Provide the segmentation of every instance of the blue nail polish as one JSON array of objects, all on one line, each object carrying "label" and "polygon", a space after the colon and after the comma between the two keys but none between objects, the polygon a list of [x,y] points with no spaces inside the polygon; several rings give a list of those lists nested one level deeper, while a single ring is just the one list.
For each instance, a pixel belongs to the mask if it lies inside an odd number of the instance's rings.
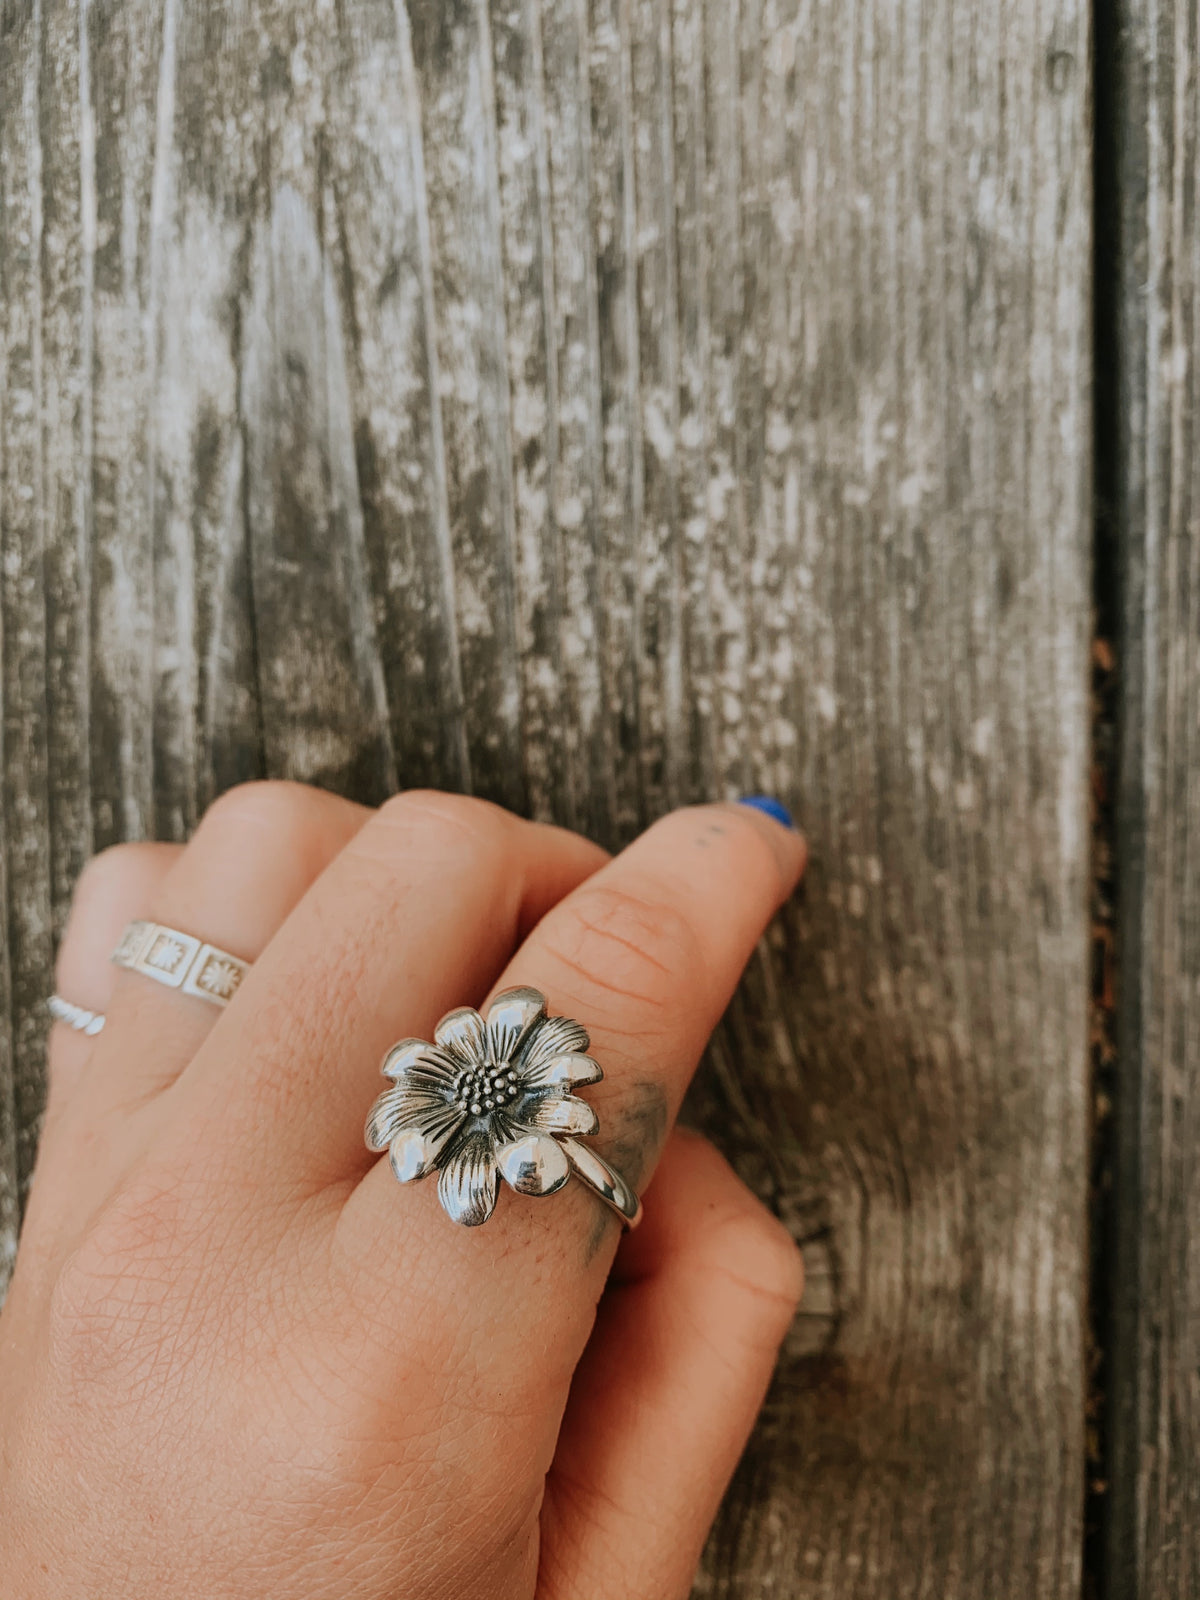
[{"label": "blue nail polish", "polygon": [[770,817],[778,823],[790,829],[795,829],[795,823],[789,811],[779,800],[763,795],[742,796],[738,803],[755,808]]}]

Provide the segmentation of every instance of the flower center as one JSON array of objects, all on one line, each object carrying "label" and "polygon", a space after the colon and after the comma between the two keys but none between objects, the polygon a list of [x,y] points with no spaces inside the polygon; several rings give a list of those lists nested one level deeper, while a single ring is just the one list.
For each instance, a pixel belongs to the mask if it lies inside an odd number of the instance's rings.
[{"label": "flower center", "polygon": [[517,1073],[503,1064],[485,1064],[461,1068],[454,1081],[454,1103],[463,1112],[478,1116],[505,1106],[515,1099],[518,1093]]}]

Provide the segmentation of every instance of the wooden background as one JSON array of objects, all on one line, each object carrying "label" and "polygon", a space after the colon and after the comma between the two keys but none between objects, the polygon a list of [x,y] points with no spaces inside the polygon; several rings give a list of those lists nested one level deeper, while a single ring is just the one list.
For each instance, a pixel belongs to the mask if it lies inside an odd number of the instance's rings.
[{"label": "wooden background", "polygon": [[[702,1071],[691,1108],[805,1244],[811,1284],[768,1405],[710,1544],[696,1594],[726,1600],[1061,1600],[1082,1591],[1089,1408],[1094,1497],[1087,1582],[1111,1600],[1200,1595],[1200,1244],[1191,1245],[1200,960],[1194,739],[1200,740],[1200,554],[1195,414],[1196,0],[956,0],[0,0],[0,895],[0,1245],[10,1262],[37,1137],[48,976],[76,873],[91,852],[124,837],[184,838],[221,788],[255,774],[302,777],[371,802],[412,783],[471,790],[617,845],[679,801],[767,790],[794,808],[813,846],[807,887],[766,938]],[[1111,850],[1119,900],[1111,1163],[1089,1153],[1093,871]],[[1098,629],[1116,646],[1121,761],[1094,763],[1089,682]],[[1088,1254],[1091,1167],[1106,1188]]]},{"label": "wooden background", "polygon": [[1200,224],[1196,196],[1200,95],[1200,16],[1193,0],[1126,1],[1113,19],[1110,53],[1099,65],[1110,81],[1115,135],[1109,200],[1112,318],[1116,354],[1105,482],[1117,535],[1123,715],[1117,825],[1122,953],[1118,1041],[1115,1237],[1108,1333],[1112,1356],[1110,1495],[1106,1568],[1114,1597],[1200,1596],[1200,856],[1200,420],[1197,415]]}]

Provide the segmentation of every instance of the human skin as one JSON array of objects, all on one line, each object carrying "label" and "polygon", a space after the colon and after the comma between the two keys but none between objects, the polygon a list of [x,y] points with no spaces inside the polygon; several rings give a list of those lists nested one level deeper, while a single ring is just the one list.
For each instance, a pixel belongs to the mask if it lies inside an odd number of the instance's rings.
[{"label": "human skin", "polygon": [[[45,1126],[11,1288],[0,1319],[0,1565],[13,1600],[190,1600],[499,1600],[675,1600],[688,1594],[703,1540],[759,1407],[801,1290],[800,1258],[787,1234],[706,1140],[672,1127],[682,1095],[757,939],[804,869],[801,836],[747,807],[727,803],[672,812],[615,858],[583,839],[468,798],[411,790],[373,812],[299,785],[264,783],[233,790],[210,809],[188,846],[139,844],[106,851],[85,870],[59,957],[58,990],[109,1019],[95,1039],[54,1028]],[[456,1227],[439,1207],[434,1179],[402,1185],[362,1140],[383,1053],[399,1037],[431,1038],[441,1013],[520,983],[587,1028],[605,1080],[582,1092],[601,1118],[594,1145],[646,1193],[643,1226],[622,1238],[614,1215],[578,1180],[544,1199],[503,1192],[485,1227]],[[181,928],[256,962],[224,1012],[107,964],[121,928],[138,915]]]}]

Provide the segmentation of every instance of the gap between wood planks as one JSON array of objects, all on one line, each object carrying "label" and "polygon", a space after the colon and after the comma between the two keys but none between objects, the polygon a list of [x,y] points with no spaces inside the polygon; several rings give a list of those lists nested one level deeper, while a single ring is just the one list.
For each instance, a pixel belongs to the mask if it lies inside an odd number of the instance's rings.
[{"label": "gap between wood planks", "polygon": [[1086,1485],[1083,1566],[1083,1600],[1112,1600],[1104,1562],[1109,1516],[1110,1434],[1109,1386],[1112,1378],[1113,1296],[1115,1215],[1116,1011],[1118,1000],[1116,885],[1119,846],[1116,825],[1121,592],[1118,511],[1120,496],[1118,325],[1120,230],[1117,153],[1118,107],[1117,13],[1113,0],[1094,0],[1092,37],[1093,127],[1093,471],[1094,505],[1092,688],[1091,863],[1089,887],[1093,958],[1089,1035],[1092,1115],[1089,1209],[1089,1323],[1087,1332]]}]

